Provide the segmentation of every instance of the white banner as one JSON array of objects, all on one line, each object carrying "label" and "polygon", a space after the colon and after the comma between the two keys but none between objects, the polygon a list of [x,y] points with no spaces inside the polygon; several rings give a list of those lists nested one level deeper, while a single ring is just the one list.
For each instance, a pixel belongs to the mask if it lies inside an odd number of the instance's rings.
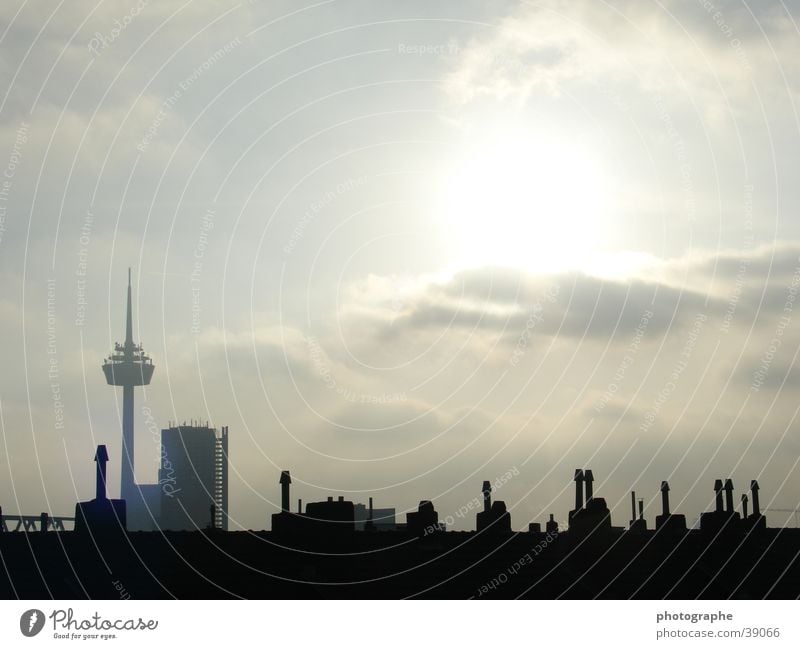
[{"label": "white banner", "polygon": [[716,647],[736,640],[746,647],[798,647],[798,603],[794,601],[623,601],[492,601],[470,602],[435,601],[4,601],[1,606],[5,646],[93,646],[97,643],[119,647],[185,647],[188,641],[202,647],[257,643],[258,647],[282,646],[289,647],[374,646],[403,649],[422,643],[429,645],[462,643],[466,647],[490,647],[514,642],[525,648],[559,643],[567,647],[636,647],[692,645],[696,641]]}]

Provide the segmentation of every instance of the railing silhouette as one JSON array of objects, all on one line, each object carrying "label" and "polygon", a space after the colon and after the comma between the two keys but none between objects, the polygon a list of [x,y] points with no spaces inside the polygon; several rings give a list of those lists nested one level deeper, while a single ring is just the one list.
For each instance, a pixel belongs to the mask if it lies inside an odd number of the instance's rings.
[{"label": "railing silhouette", "polygon": [[[20,532],[18,531],[31,532],[66,531],[65,523],[71,523],[74,528],[75,517],[53,516],[43,512],[39,515],[0,515],[0,531],[4,532]],[[17,523],[13,528],[9,523]]]}]

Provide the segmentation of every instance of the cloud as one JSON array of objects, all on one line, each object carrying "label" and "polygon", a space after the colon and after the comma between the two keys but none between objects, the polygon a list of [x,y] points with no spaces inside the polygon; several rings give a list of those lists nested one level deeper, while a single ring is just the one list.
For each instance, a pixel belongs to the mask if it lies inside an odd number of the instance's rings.
[{"label": "cloud", "polygon": [[[797,57],[795,28],[781,2],[723,8],[723,26],[697,2],[672,3],[667,9],[639,2],[468,2],[445,22],[432,3],[332,3],[301,11],[290,1],[219,8],[190,2],[160,30],[161,22],[186,3],[153,2],[93,59],[87,45],[97,32],[105,36],[132,6],[81,0],[63,4],[34,42],[55,4],[27,2],[5,37],[0,72],[9,92],[0,123],[2,165],[10,161],[21,121],[30,125],[9,197],[0,250],[0,349],[9,369],[0,389],[11,464],[32,467],[42,455],[43,477],[14,475],[15,486],[30,495],[25,511],[43,511],[45,489],[54,499],[52,512],[65,513],[94,488],[85,464],[97,442],[119,457],[119,392],[105,385],[99,362],[122,333],[125,266],[134,265],[137,332],[157,367],[152,385],[137,393],[137,427],[145,403],[159,424],[192,418],[231,425],[236,514],[251,527],[263,527],[268,504],[247,490],[252,483],[274,496],[281,467],[338,488],[375,488],[423,476],[380,500],[399,506],[452,491],[437,507],[455,512],[469,490],[537,451],[508,493],[519,496],[555,466],[544,489],[526,497],[527,511],[553,506],[557,485],[590,456],[608,476],[621,456],[628,459],[603,492],[621,495],[674,425],[654,471],[660,478],[679,462],[689,437],[700,435],[685,481],[692,481],[725,438],[786,309],[800,258],[795,206]],[[455,164],[474,132],[491,137],[498,121],[513,141],[517,124],[531,125],[570,145],[579,140],[602,162],[621,198],[608,224],[609,256],[580,273],[534,274],[495,266],[443,274],[450,234],[434,202],[441,171]],[[726,476],[760,421],[766,422],[746,469],[756,475],[797,404],[797,375],[790,362],[797,336],[794,315],[761,388],[715,463]],[[698,312],[710,317],[690,361],[652,428],[626,457],[639,423],[665,389]],[[45,279],[57,279],[58,359],[67,423],[56,430],[47,348]],[[309,225],[291,257],[281,251],[306,212],[343,182],[369,180],[331,202]],[[447,44],[447,56],[403,56],[397,43]],[[683,191],[678,141],[692,166],[692,193]],[[202,230],[203,217],[228,174],[210,233]],[[325,454],[362,459],[401,453],[398,458],[358,467]],[[214,53],[239,36],[243,43],[193,76]],[[200,287],[200,335],[190,332],[196,287]],[[794,455],[777,453],[778,473],[788,474]],[[86,292],[85,324],[75,325],[78,297]],[[366,207],[397,199],[397,206],[355,217]],[[681,217],[686,198],[696,198],[695,220]],[[149,454],[153,439],[143,427],[140,451]],[[597,450],[626,408],[623,425]],[[752,184],[751,206],[742,205],[743,187]],[[189,279],[202,251],[200,282]],[[652,311],[640,340],[636,331],[647,311]],[[592,406],[612,394],[599,414]],[[62,488],[74,478],[77,494]],[[759,408],[778,395],[774,409]]]},{"label": "cloud", "polygon": [[[570,83],[602,84],[610,94],[619,83],[633,83],[643,90],[690,88],[695,92],[719,101],[718,88],[739,96],[749,94],[754,66],[766,63],[771,72],[771,81],[776,81],[773,48],[786,54],[791,43],[790,22],[778,4],[758,10],[754,18],[745,8],[729,6],[706,11],[702,3],[685,3],[654,11],[652,6],[632,1],[610,4],[587,1],[572,2],[554,0],[537,4],[521,3],[492,28],[466,42],[456,65],[447,79],[447,87],[453,98],[464,104],[484,96],[525,101],[534,91],[560,95]],[[794,60],[778,55],[781,62]],[[706,91],[697,80],[705,80]]]},{"label": "cloud", "polygon": [[574,272],[543,276],[533,276],[516,270],[485,268],[458,273],[444,283],[431,282],[421,287],[415,295],[407,297],[400,311],[389,309],[386,297],[371,296],[373,304],[383,304],[383,308],[374,308],[368,313],[355,307],[343,306],[345,314],[357,313],[378,322],[378,334],[381,339],[397,341],[418,331],[464,330],[476,333],[505,335],[511,341],[528,327],[534,326],[536,335],[576,338],[607,338],[619,330],[628,332],[634,328],[645,312],[653,311],[651,332],[662,332],[668,327],[679,327],[692,319],[698,311],[721,310],[722,302],[689,289],[640,280],[616,281]]}]

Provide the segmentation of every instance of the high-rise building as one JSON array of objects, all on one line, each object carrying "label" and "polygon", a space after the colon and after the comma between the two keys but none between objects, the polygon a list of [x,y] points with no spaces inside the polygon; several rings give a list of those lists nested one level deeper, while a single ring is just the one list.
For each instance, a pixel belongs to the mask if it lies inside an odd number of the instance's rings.
[{"label": "high-rise building", "polygon": [[162,462],[159,471],[159,485],[161,490],[159,526],[163,530],[195,530],[211,527],[226,530],[228,526],[228,427],[222,427],[219,432],[210,426],[184,425],[161,430]]}]

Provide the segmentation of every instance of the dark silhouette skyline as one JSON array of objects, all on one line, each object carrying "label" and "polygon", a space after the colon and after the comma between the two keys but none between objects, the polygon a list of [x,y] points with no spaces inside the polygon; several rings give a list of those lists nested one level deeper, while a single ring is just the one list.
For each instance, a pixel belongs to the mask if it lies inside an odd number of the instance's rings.
[{"label": "dark silhouette skyline", "polygon": [[272,515],[272,531],[226,532],[215,525],[215,505],[211,505],[211,523],[193,532],[159,531],[127,532],[125,501],[107,498],[106,479],[107,450],[101,444],[95,454],[96,498],[76,504],[74,532],[54,528],[44,512],[38,529],[0,533],[0,550],[5,568],[0,578],[0,596],[117,598],[120,583],[134,597],[216,598],[233,596],[272,598],[337,597],[470,597],[655,598],[800,597],[800,529],[768,528],[760,511],[758,481],[751,481],[752,513],[732,511],[734,484],[731,479],[714,481],[715,509],[702,515],[699,529],[686,529],[684,516],[670,512],[668,482],[661,482],[662,512],[650,530],[632,492],[632,518],[627,528],[614,526],[603,498],[593,494],[594,473],[588,469],[575,469],[575,508],[568,513],[568,527],[562,531],[551,513],[543,531],[539,522],[530,522],[527,532],[511,532],[511,515],[502,501],[491,501],[491,482],[482,482],[483,510],[476,513],[476,532],[448,532],[431,500],[421,500],[416,511],[407,512],[405,523],[381,528],[375,525],[371,498],[366,523],[357,531],[354,503],[338,496],[289,510],[291,473],[284,469],[277,475],[282,509]]},{"label": "dark silhouette skyline", "polygon": [[[493,482],[483,480],[472,532],[449,531],[431,499],[424,499],[399,522],[392,507],[374,508],[372,495],[367,506],[339,495],[304,504],[299,498],[296,512],[291,511],[291,470],[278,472],[280,511],[271,514],[271,531],[227,533],[228,427],[218,430],[194,422],[161,430],[161,465],[157,485],[136,484],[132,454],[135,443],[132,388],[150,383],[154,365],[132,338],[132,300],[129,270],[125,340],[102,366],[109,384],[123,387],[121,491],[127,498],[108,498],[107,465],[110,460],[106,445],[98,445],[94,456],[95,498],[76,504],[74,519],[42,512],[39,516],[3,516],[0,548],[6,568],[1,586],[6,597],[14,594],[75,596],[51,581],[64,579],[62,561],[81,563],[90,587],[82,586],[85,597],[108,597],[102,578],[91,565],[91,554],[77,548],[89,541],[98,553],[115,563],[130,551],[154,561],[117,564],[127,593],[139,589],[139,596],[161,597],[173,589],[188,597],[219,597],[222,581],[228,594],[240,589],[249,596],[320,596],[323,583],[341,587],[330,596],[364,596],[364,583],[379,583],[370,594],[388,597],[417,595],[470,596],[592,597],[597,596],[800,596],[800,530],[768,528],[760,506],[758,480],[750,480],[750,494],[740,494],[741,512],[736,511],[733,479],[718,479],[713,482],[714,509],[701,515],[698,529],[687,529],[685,515],[671,511],[668,481],[660,482],[662,511],[650,528],[644,514],[643,501],[631,491],[631,518],[627,527],[614,526],[606,500],[594,492],[595,475],[591,469],[574,469],[575,500],[563,530],[552,512],[546,522],[525,520],[527,532],[512,532],[512,513],[503,500],[492,500]],[[503,590],[485,570],[503,559],[525,575]],[[196,580],[181,581],[174,572],[189,555],[202,575],[210,569],[216,580],[199,587]],[[758,562],[760,569],[728,574],[730,561]],[[23,571],[29,564],[61,565],[50,574]],[[309,552],[327,556],[312,569],[298,558]],[[223,553],[231,573],[224,578],[211,566]],[[271,560],[263,571],[253,554],[259,546]],[[171,559],[150,554],[165,543],[174,551]],[[717,564],[719,583],[709,582],[705,571]],[[648,571],[631,571],[642,559],[654,563]],[[396,579],[398,565],[414,576]],[[789,556],[793,556],[781,574],[774,571]],[[580,570],[598,573],[587,583]],[[285,563],[283,572],[273,572],[277,559]],[[392,559],[384,565],[379,558],[385,553]],[[63,526],[74,520],[74,532]],[[357,562],[366,552],[374,557]],[[250,569],[260,576],[253,583]],[[6,524],[17,520],[13,532]]]}]

